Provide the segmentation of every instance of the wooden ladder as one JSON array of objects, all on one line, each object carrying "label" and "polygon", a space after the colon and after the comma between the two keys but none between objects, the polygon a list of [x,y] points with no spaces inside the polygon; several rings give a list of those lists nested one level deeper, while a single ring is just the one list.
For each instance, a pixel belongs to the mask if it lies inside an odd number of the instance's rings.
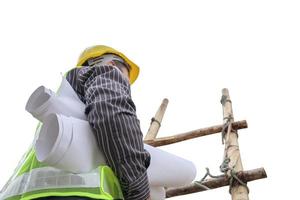
[{"label": "wooden ladder", "polygon": [[[247,128],[247,123],[245,120],[241,121],[234,121],[232,107],[232,103],[230,98],[228,89],[224,88],[222,91],[221,103],[223,108],[223,124],[191,131],[166,137],[156,138],[158,132],[169,101],[165,98],[154,116],[151,120],[151,125],[144,139],[144,143],[148,144],[155,147],[160,146],[167,145],[199,137],[218,133],[222,133],[223,144],[225,144],[224,157],[223,162],[221,166],[221,170],[224,174],[207,179],[203,179],[200,183],[196,181],[188,185],[176,188],[166,188],[166,198],[189,194],[199,192],[206,191],[209,189],[213,189],[225,186],[230,186],[230,193],[233,200],[249,200],[247,182],[252,181],[268,177],[264,169],[265,168],[260,168],[244,171],[243,168],[239,148],[237,130]],[[207,176],[209,172],[207,168]]]}]

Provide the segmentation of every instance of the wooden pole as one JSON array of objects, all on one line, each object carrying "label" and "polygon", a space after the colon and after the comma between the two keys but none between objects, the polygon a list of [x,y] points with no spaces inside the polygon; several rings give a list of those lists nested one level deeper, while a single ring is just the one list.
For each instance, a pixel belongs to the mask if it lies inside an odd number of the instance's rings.
[{"label": "wooden pole", "polygon": [[146,135],[144,139],[145,141],[150,140],[150,141],[156,138],[158,132],[161,125],[162,120],[168,104],[168,99],[164,98],[159,108],[156,113],[154,118],[152,118],[150,126]]},{"label": "wooden pole", "polygon": [[[166,198],[194,193],[199,192],[206,191],[206,189],[202,187],[199,187],[197,184],[193,183],[193,184],[181,187],[167,189],[166,194]],[[237,174],[238,178],[245,182],[247,182],[252,181],[268,177],[264,169],[262,168],[257,168],[259,169],[255,169],[246,171],[238,172]],[[218,176],[218,178],[213,178],[205,180],[201,183],[203,185],[209,188],[209,189],[213,189],[225,186],[228,186],[230,181],[228,176],[224,175],[220,175],[222,176]]]},{"label": "wooden pole", "polygon": [[[227,132],[224,137],[225,143],[224,159],[228,158],[229,160],[229,164],[228,162],[229,171],[228,169],[227,174],[230,178],[232,169],[236,172],[244,171],[243,170],[243,169],[239,148],[237,130],[233,129],[232,124],[234,120],[232,108],[232,104],[230,98],[228,89],[224,88],[222,91],[222,97],[221,101],[223,108],[223,122],[228,125]],[[235,183],[232,187],[230,193],[231,191],[232,200],[249,200],[248,194],[248,190],[245,186]]]},{"label": "wooden pole", "polygon": [[[195,138],[213,134],[217,133],[222,132],[223,126],[224,125],[218,125],[210,127],[194,130],[189,132],[178,134],[171,136],[158,138],[153,140],[144,140],[144,143],[148,144],[152,146],[162,146],[171,144]],[[246,120],[242,120],[244,121],[239,121],[232,123],[232,126],[235,130],[247,128],[248,126]]]}]

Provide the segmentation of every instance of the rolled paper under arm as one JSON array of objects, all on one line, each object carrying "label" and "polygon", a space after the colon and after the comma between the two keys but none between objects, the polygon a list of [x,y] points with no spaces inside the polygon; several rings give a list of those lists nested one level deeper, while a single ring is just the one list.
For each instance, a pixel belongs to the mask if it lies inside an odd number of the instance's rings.
[{"label": "rolled paper under arm", "polygon": [[80,100],[75,92],[71,86],[64,77],[60,88],[58,92],[58,95],[54,92],[48,89],[43,86],[38,87],[31,95],[28,100],[26,104],[25,109],[41,122],[43,122],[48,115],[52,113],[58,114],[62,114],[66,116],[70,116],[81,119],[86,120],[86,116],[84,113],[85,108],[85,104]]},{"label": "rolled paper under arm", "polygon": [[[30,97],[26,105],[26,110],[30,112],[33,116],[43,122],[41,130],[35,146],[38,160],[52,166],[76,173],[89,171],[102,164],[105,164],[105,157],[101,150],[98,146],[94,135],[84,113],[85,105],[79,98],[67,80],[63,79],[58,95],[42,86],[37,89]],[[151,162],[147,171],[151,188],[157,188],[153,190],[160,194],[164,191],[163,187],[171,187],[182,186],[190,183],[194,180],[196,173],[196,169],[192,162],[154,147],[145,144],[145,149],[151,154]]]},{"label": "rolled paper under arm", "polygon": [[102,151],[99,150],[94,134],[88,122],[86,121],[71,117],[67,117],[59,114],[51,114],[47,116],[42,127],[38,138],[35,145],[37,159],[41,162],[47,163],[48,165],[76,173],[80,173],[87,172],[98,167],[100,165],[106,165],[105,157]]},{"label": "rolled paper under arm", "polygon": [[[70,171],[75,173],[86,172],[102,164],[106,164],[104,154],[98,148],[92,129],[87,121],[82,120],[57,114],[50,114],[46,119],[42,127],[35,146],[37,158],[40,162],[44,162],[52,166]],[[196,169],[192,162],[157,148],[145,144],[145,149],[151,154],[151,162],[147,171],[149,179],[150,185],[155,186],[175,187],[185,185],[190,183],[194,180],[196,173]]]},{"label": "rolled paper under arm", "polygon": [[145,144],[144,146],[146,150],[150,153],[151,157],[151,162],[149,167],[147,171],[150,185],[155,186],[175,187],[180,186],[186,185],[192,182],[196,175],[196,167],[192,162],[180,157],[149,145]]}]

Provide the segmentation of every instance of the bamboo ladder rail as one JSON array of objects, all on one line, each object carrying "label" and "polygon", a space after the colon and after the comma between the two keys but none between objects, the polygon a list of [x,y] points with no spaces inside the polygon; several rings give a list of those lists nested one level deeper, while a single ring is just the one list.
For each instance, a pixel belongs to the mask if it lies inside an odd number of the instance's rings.
[{"label": "bamboo ladder rail", "polygon": [[[228,164],[226,171],[228,177],[232,176],[231,172],[238,172],[243,171],[243,169],[239,148],[237,130],[233,129],[231,125],[234,120],[232,108],[232,103],[230,98],[228,89],[224,88],[222,91],[222,97],[221,101],[223,109],[223,116],[224,124],[226,124],[227,128],[227,132],[224,136],[225,145],[224,156],[224,162],[227,158],[228,160]],[[249,200],[248,194],[248,190],[247,186],[244,186],[240,184],[234,184],[230,189],[231,197],[232,195],[232,200]]]},{"label": "bamboo ladder rail", "polygon": [[[222,98],[221,102],[223,106],[223,120],[224,124],[199,129],[180,134],[176,134],[172,136],[157,138],[156,137],[161,124],[162,119],[169,101],[165,98],[157,111],[154,118],[152,118],[150,126],[144,140],[145,143],[155,147],[171,144],[195,138],[213,134],[222,132],[225,142],[224,161],[227,157],[229,161],[228,166],[235,171],[235,177],[244,183],[268,177],[264,169],[265,168],[260,168],[244,171],[242,165],[239,152],[237,137],[237,130],[247,128],[248,126],[246,120],[233,122],[233,118],[231,102],[229,95],[228,89],[224,88],[222,91]],[[230,190],[232,198],[232,200],[249,200],[248,191],[246,187],[238,183],[236,180],[232,182],[231,170],[227,170],[225,174],[212,178],[204,180],[201,184],[206,188],[213,189],[225,186],[232,186]],[[166,198],[172,197],[205,191],[207,190],[194,182],[185,186],[174,188],[167,188],[166,193]]]},{"label": "bamboo ladder rail", "polygon": [[144,141],[153,141],[156,137],[158,133],[159,129],[161,125],[162,120],[167,107],[169,101],[165,97],[162,102],[154,117],[151,119],[151,123],[147,133],[144,139]]}]

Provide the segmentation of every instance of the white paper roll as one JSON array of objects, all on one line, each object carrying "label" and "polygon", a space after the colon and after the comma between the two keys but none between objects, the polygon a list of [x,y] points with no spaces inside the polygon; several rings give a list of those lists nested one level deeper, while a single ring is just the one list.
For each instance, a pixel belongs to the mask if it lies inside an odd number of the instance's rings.
[{"label": "white paper roll", "polygon": [[83,104],[83,103],[79,98],[77,94],[74,90],[70,84],[66,79],[65,77],[62,77],[62,82],[59,89],[58,90],[57,95],[60,97],[64,97],[69,98],[73,100],[78,102],[79,103]]},{"label": "white paper roll", "polygon": [[25,109],[29,112],[36,118],[40,121],[43,122],[48,115],[52,113],[61,114],[74,117],[81,119],[86,120],[86,116],[84,113],[85,107],[85,103],[81,102],[77,95],[71,86],[64,77],[57,96],[52,90],[48,89],[43,86],[38,87],[32,94],[29,98],[26,104]]},{"label": "white paper roll", "polygon": [[180,157],[157,148],[145,144],[144,147],[151,155],[151,161],[147,171],[150,185],[153,186],[160,186],[171,187],[182,186],[191,183],[194,179],[196,175],[196,168],[192,162]]},{"label": "white paper roll", "polygon": [[98,167],[100,165],[106,165],[105,157],[98,147],[96,141],[96,139],[92,131],[88,122],[83,120],[56,114],[50,114],[45,120],[44,124],[43,124],[37,141],[35,147],[37,158],[40,162],[43,162],[51,166],[55,167],[76,173],[80,173],[87,172]]}]

